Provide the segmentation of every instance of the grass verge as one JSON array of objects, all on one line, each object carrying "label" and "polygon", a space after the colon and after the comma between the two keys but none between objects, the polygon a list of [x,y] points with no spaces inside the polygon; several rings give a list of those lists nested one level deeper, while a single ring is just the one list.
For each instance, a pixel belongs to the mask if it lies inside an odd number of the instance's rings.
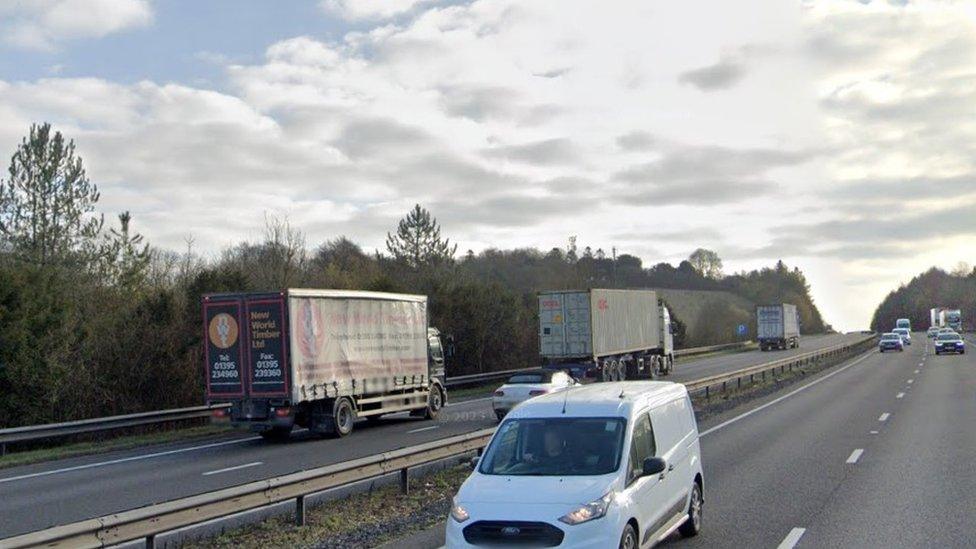
[{"label": "grass verge", "polygon": [[236,430],[228,425],[215,424],[153,432],[135,435],[128,435],[104,440],[77,442],[51,447],[12,452],[0,457],[0,469],[41,462],[113,451],[164,443],[187,440],[233,432]]},{"label": "grass verge", "polygon": [[231,530],[217,537],[184,544],[183,548],[236,548],[240,547],[267,548],[313,547],[322,548],[368,548],[433,526],[444,519],[449,510],[451,499],[470,472],[468,466],[455,466],[411,481],[409,494],[401,494],[397,484],[385,486],[371,491],[324,503],[306,511],[306,527],[295,526],[292,515],[277,516],[259,523]]}]

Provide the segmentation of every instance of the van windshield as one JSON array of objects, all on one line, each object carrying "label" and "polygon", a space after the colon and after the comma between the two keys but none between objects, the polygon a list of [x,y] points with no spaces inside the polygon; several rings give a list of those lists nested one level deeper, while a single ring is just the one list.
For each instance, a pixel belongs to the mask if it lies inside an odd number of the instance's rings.
[{"label": "van windshield", "polygon": [[479,469],[482,474],[524,476],[588,476],[603,475],[617,470],[620,464],[626,423],[622,418],[534,418],[530,419],[508,419],[500,426],[498,432],[485,452]]}]

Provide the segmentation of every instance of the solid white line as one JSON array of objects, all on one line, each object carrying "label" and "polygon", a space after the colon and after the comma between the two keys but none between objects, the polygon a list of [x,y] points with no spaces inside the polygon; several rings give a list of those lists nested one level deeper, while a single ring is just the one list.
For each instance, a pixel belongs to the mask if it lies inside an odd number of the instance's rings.
[{"label": "solid white line", "polygon": [[903,392],[899,392],[896,396],[897,399],[900,399],[904,397],[905,395],[905,393]]},{"label": "solid white line", "polygon": [[214,443],[153,453],[82,465],[5,478],[0,479],[0,484],[8,482],[57,474],[135,461],[211,448],[243,443],[261,439],[263,437],[257,436],[241,439]]},{"label": "solid white line", "polygon": [[792,549],[798,542],[805,532],[805,528],[793,528],[782,542],[778,545],[777,549]]},{"label": "solid white line", "polygon": [[699,436],[702,437],[725,427],[786,399],[802,391],[842,372],[868,358],[875,355],[871,354],[867,354],[857,359],[835,371],[813,381],[769,402],[755,408],[699,433]]},{"label": "solid white line", "polygon": [[437,429],[441,427],[440,425],[436,425],[432,426],[407,431],[408,434],[415,433]]},{"label": "solid white line", "polygon": [[884,413],[883,413],[879,416],[878,421],[884,422],[885,421],[890,417],[890,413],[886,413],[888,412]]},{"label": "solid white line", "polygon": [[207,476],[247,468],[260,465],[264,463],[259,461],[258,462],[254,462],[237,466],[230,467],[213,471],[206,472],[202,473],[203,476]]},{"label": "solid white line", "polygon": [[473,403],[488,401],[492,399],[492,397],[483,397],[481,398],[471,399],[455,402],[450,403],[444,406],[444,408],[450,408],[450,407],[463,405]]},{"label": "solid white line", "polygon": [[855,464],[860,458],[864,451],[863,449],[855,449],[849,457],[847,458],[846,463],[849,464]]}]

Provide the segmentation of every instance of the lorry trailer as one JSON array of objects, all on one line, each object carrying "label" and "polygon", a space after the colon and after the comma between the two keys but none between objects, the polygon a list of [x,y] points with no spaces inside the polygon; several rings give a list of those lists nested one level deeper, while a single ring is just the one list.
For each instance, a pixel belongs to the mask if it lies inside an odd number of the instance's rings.
[{"label": "lorry trailer", "polygon": [[407,411],[414,415],[434,418],[448,399],[444,381],[444,354],[439,332],[428,324],[427,298],[423,296],[360,291],[291,289],[269,293],[210,294],[202,298],[206,370],[206,396],[208,403],[230,403],[228,414],[231,423],[245,426],[267,438],[287,438],[296,424],[316,433],[340,437],[351,433],[356,418],[378,418],[384,414]]},{"label": "lorry trailer", "polygon": [[544,367],[569,370],[574,377],[611,381],[630,379],[648,379],[658,375],[668,375],[673,371],[674,363],[673,337],[670,314],[654,290],[591,289],[580,291],[552,291],[539,293],[540,355]]},{"label": "lorry trailer", "polygon": [[760,349],[766,351],[773,349],[799,348],[800,326],[799,316],[796,306],[792,304],[784,303],[783,304],[763,305],[757,307],[757,337]]}]

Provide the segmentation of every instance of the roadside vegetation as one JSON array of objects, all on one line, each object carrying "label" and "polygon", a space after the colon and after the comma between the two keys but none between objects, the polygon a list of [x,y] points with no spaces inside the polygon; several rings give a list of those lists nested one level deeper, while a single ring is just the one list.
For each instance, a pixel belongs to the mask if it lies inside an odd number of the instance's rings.
[{"label": "roadside vegetation", "polygon": [[934,267],[915,277],[908,283],[889,293],[876,310],[872,318],[871,329],[878,332],[890,331],[898,318],[909,318],[913,330],[926,330],[930,323],[930,309],[937,307],[960,309],[962,313],[963,330],[973,330],[976,325],[976,274],[976,268],[962,262],[950,272]]},{"label": "roadside vegetation", "polygon": [[[599,287],[642,287],[723,291],[754,303],[787,301],[798,305],[806,334],[826,330],[802,273],[783,264],[750,272],[724,274],[718,254],[699,248],[677,266],[661,262],[646,268],[635,255],[581,245],[571,236],[565,246],[544,250],[531,249],[459,251],[430,212],[417,204],[386,236],[385,250],[367,251],[342,234],[315,244],[285,219],[266,217],[264,237],[230,246],[216,254],[201,255],[190,239],[182,252],[155,248],[132,228],[139,223],[126,211],[106,220],[99,207],[101,193],[69,140],[47,124],[33,126],[13,155],[7,174],[0,178],[0,428],[197,405],[203,401],[200,297],[204,293],[277,290],[294,286],[403,292],[429,295],[432,323],[453,339],[456,352],[449,360],[448,373],[458,375],[537,365],[537,291]],[[736,324],[752,325],[751,311],[718,303],[695,311],[714,329],[689,332],[683,319],[676,315],[676,345],[687,347],[733,341]]]}]

